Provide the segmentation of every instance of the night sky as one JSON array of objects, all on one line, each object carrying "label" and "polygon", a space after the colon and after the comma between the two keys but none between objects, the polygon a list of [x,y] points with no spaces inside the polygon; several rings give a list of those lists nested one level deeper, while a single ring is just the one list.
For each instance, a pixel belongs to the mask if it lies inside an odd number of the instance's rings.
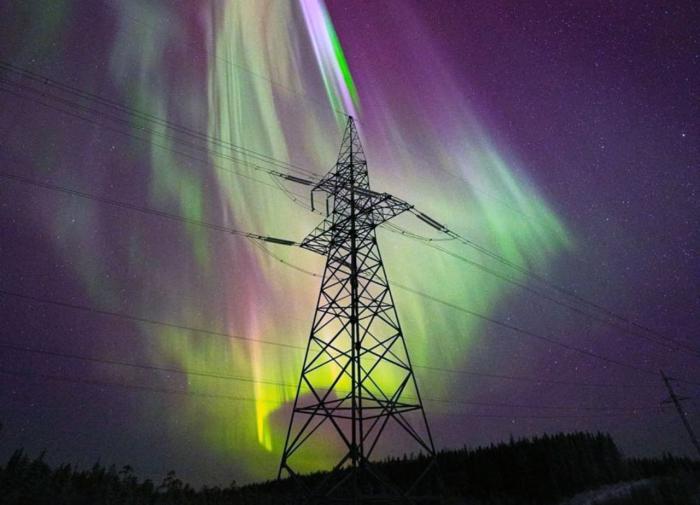
[{"label": "night sky", "polygon": [[[199,486],[273,478],[276,469],[316,297],[324,259],[299,249],[258,243],[208,225],[300,241],[323,217],[308,211],[308,188],[270,176],[269,171],[318,178],[335,163],[347,112],[357,117],[374,189],[401,197],[493,255],[441,235],[408,215],[377,233],[437,448],[472,446],[546,432],[598,430],[611,432],[626,455],[693,454],[687,436],[672,406],[658,406],[667,396],[658,369],[673,377],[691,420],[700,432],[700,226],[700,47],[698,2],[327,1],[298,1],[48,0],[3,2],[0,7],[0,461],[20,446],[55,463],[132,465],[139,476],[160,480],[168,470]],[[315,463],[323,465],[337,447],[319,447]],[[154,215],[155,210],[190,222]]]}]

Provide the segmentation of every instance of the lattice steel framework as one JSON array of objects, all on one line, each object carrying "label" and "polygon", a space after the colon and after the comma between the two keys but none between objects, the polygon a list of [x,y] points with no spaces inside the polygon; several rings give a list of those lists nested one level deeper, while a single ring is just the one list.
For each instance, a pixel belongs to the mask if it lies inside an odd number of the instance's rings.
[{"label": "lattice steel framework", "polygon": [[[343,449],[341,458],[323,481],[307,490],[307,500],[312,503],[417,503],[426,501],[425,484],[435,465],[435,450],[376,238],[375,229],[382,223],[410,209],[410,205],[385,193],[376,193],[370,189],[366,158],[352,117],[347,122],[336,166],[311,190],[312,206],[316,192],[325,192],[327,218],[302,241],[302,247],[327,257],[325,269],[278,475],[297,475],[293,467],[303,449],[322,439],[323,446],[333,445],[333,439]],[[412,478],[412,484],[402,486],[391,482],[370,459],[378,450],[382,437],[390,444],[397,443],[396,431],[416,444],[418,451],[426,455],[425,464]],[[401,429],[387,431],[391,424]]]}]

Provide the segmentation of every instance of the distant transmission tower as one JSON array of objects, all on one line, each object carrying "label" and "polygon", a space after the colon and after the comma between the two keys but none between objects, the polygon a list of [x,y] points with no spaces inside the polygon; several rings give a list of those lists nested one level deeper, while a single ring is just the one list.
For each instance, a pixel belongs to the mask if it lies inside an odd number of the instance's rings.
[{"label": "distant transmission tower", "polygon": [[[303,240],[302,247],[327,257],[325,269],[279,470],[279,478],[285,473],[295,477],[300,463],[307,466],[330,448],[341,448],[343,454],[326,477],[307,487],[307,502],[314,503],[422,503],[430,501],[436,477],[435,449],[376,239],[375,228],[384,222],[410,209],[410,205],[387,194],[374,192],[370,188],[366,159],[354,122],[351,116],[347,122],[336,166],[311,189],[312,206],[315,192],[325,192],[326,219]],[[392,469],[379,463],[370,463],[370,458],[386,448],[405,447],[404,440],[410,440],[422,456],[415,462],[405,462],[399,476],[386,474]]]},{"label": "distant transmission tower", "polygon": [[700,455],[700,442],[697,438],[687,417],[686,411],[681,403],[685,400],[689,400],[690,398],[677,396],[671,383],[672,379],[666,376],[662,370],[661,375],[665,385],[669,393],[669,399],[662,402],[662,404],[669,403],[673,403],[686,430],[692,443],[699,455]]}]

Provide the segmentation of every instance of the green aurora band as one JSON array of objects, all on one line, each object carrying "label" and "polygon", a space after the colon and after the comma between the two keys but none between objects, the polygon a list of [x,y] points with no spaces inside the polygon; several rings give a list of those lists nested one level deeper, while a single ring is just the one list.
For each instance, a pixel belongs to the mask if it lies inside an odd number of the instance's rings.
[{"label": "green aurora band", "polygon": [[[188,217],[263,234],[299,240],[322,219],[302,206],[308,200],[307,187],[284,186],[249,165],[265,165],[263,155],[323,174],[335,161],[345,119],[333,109],[357,114],[375,190],[394,193],[462,234],[515,262],[546,273],[557,255],[574,244],[563,224],[524,176],[524,171],[491,137],[474,116],[437,51],[424,59],[436,77],[416,93],[437,93],[446,96],[435,118],[412,131],[405,116],[407,103],[398,103],[383,90],[356,86],[335,29],[321,0],[192,2],[183,7],[168,2],[108,1],[116,21],[108,72],[127,105],[245,148],[246,152],[211,142],[203,166],[170,152],[178,147],[164,130],[153,133],[150,149],[133,141],[125,150],[144,171],[149,205]],[[178,438],[186,427],[201,435],[211,449],[244,461],[250,478],[271,478],[278,463],[301,361],[320,280],[289,267],[248,240],[225,236],[188,225],[177,225],[165,233],[173,242],[156,243],[138,226],[129,233],[129,275],[145,279],[140,304],[142,313],[196,327],[242,336],[256,341],[221,338],[143,324],[143,334],[157,333],[157,345],[147,346],[154,364],[181,367],[189,372],[185,385],[191,392],[236,397],[231,399],[187,397],[178,400],[178,417],[163,427]],[[476,269],[383,228],[378,233],[390,281],[485,314],[493,314],[514,293],[513,288]],[[466,369],[488,356],[486,329],[481,321],[396,287],[393,291],[414,364]],[[79,274],[94,300],[108,304],[123,286],[95,282],[101,267],[96,255]],[[418,383],[427,398],[443,398],[455,385],[450,376],[418,369]],[[303,269],[320,273],[324,260],[305,251],[269,245],[269,252]],[[336,456],[334,447],[320,447],[310,453],[302,471],[323,468]],[[437,236],[407,215],[395,223],[419,234]],[[445,242],[440,245],[477,261],[484,260],[459,244]],[[84,226],[67,231],[86,241],[99,226]],[[429,419],[438,419],[449,407],[427,402]],[[99,223],[98,209],[83,205],[86,223]],[[364,114],[370,104],[383,104],[366,123]],[[60,21],[46,18],[53,32]],[[211,377],[206,374],[233,376],[240,380]]]}]

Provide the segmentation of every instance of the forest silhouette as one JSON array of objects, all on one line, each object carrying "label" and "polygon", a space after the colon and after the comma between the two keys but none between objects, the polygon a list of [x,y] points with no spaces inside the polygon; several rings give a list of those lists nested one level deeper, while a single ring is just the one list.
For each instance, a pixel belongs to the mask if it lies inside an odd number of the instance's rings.
[{"label": "forest silhouette", "polygon": [[[632,490],[628,496],[597,503],[609,505],[646,504],[696,504],[700,493],[700,461],[666,455],[656,458],[624,458],[609,434],[579,433],[546,435],[483,447],[440,451],[438,461],[443,483],[441,493],[445,498],[445,503],[462,504],[554,504],[585,491],[620,482],[648,480],[650,484]],[[243,505],[290,504],[298,502],[299,484],[289,479],[238,486],[234,481],[229,487],[204,487],[196,489],[180,480],[172,470],[158,483],[148,480],[139,480],[130,465],[119,469],[97,463],[89,469],[80,469],[67,464],[51,467],[45,460],[45,452],[32,458],[21,449],[16,451],[0,469],[0,503],[10,505]],[[400,458],[389,458],[375,464],[379,470],[394,482],[410,482],[425,464],[423,455],[406,455]],[[321,472],[299,478],[309,487],[323,478],[325,473]]]}]

